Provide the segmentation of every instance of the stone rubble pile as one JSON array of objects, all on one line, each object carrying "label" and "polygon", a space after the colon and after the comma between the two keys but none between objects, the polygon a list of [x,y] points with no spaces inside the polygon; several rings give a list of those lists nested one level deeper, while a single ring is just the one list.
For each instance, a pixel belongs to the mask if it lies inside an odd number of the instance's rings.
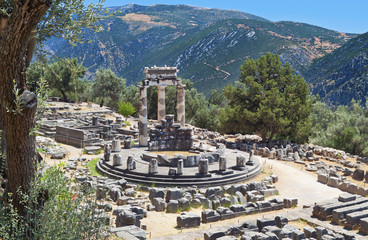
[{"label": "stone rubble pile", "polygon": [[235,240],[239,239],[243,240],[268,239],[266,240],[281,239],[292,239],[296,240],[303,239],[316,239],[320,240],[325,239],[331,239],[338,240],[353,239],[352,236],[339,234],[320,226],[314,227],[306,226],[302,230],[295,226],[290,224],[288,218],[281,216],[277,216],[274,218],[260,218],[255,221],[247,221],[242,223],[236,224],[231,227],[216,228],[208,230],[204,234],[204,240]]}]

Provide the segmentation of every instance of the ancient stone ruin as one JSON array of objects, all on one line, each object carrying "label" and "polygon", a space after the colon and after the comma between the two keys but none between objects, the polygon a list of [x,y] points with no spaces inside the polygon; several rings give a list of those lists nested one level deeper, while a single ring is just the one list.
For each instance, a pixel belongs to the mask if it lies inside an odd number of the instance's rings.
[{"label": "ancient stone ruin", "polygon": [[138,123],[139,131],[139,146],[148,146],[148,130],[147,107],[147,88],[151,86],[157,86],[158,90],[158,112],[157,117],[159,121],[164,119],[166,114],[165,97],[165,88],[172,85],[177,86],[178,93],[177,96],[177,120],[183,128],[185,124],[185,85],[182,84],[181,79],[177,78],[177,73],[178,71],[176,67],[155,67],[149,68],[145,67],[144,71],[146,74],[146,79],[142,81],[142,85],[139,86],[140,94],[139,125]]},{"label": "ancient stone ruin", "polygon": [[150,139],[148,147],[149,151],[160,151],[167,150],[172,151],[176,150],[187,151],[191,149],[193,144],[192,133],[192,128],[188,127],[181,127],[181,125],[174,122],[174,115],[166,115],[165,119],[161,119],[161,124],[156,125],[154,129],[151,129],[149,135]]}]

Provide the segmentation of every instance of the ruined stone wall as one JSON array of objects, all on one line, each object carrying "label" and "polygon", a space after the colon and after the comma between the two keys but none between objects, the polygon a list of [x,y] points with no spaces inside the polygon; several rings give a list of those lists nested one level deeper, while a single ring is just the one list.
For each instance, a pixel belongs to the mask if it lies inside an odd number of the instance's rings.
[{"label": "ruined stone wall", "polygon": [[161,124],[155,126],[155,128],[150,130],[150,139],[148,149],[149,147],[149,151],[161,151],[165,150],[174,151],[185,151],[190,150],[193,144],[192,133],[192,128],[188,127],[181,127],[180,124],[174,124],[174,115],[166,115],[165,119],[161,120]]}]

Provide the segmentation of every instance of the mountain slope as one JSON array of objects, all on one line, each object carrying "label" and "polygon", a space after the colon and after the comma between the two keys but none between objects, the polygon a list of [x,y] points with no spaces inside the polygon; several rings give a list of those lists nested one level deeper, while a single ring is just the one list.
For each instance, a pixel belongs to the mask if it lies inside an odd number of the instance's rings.
[{"label": "mountain slope", "polygon": [[319,94],[324,101],[334,104],[343,104],[348,105],[352,99],[361,100],[363,104],[367,100],[364,98],[368,97],[368,32],[352,39],[338,49],[313,63],[309,69],[304,73],[304,77],[310,85],[311,89],[314,94]]},{"label": "mountain slope", "polygon": [[105,30],[99,33],[87,33],[87,38],[92,39],[92,43],[72,47],[62,40],[52,39],[46,44],[47,48],[60,57],[78,57],[89,70],[90,77],[98,67],[110,68],[119,75],[127,79],[127,83],[135,83],[143,79],[142,69],[147,66],[159,65],[176,66],[180,69],[179,76],[193,81],[198,90],[208,95],[210,89],[224,86],[238,79],[240,65],[248,58],[256,58],[267,52],[279,53],[282,61],[290,63],[295,70],[300,73],[306,70],[314,59],[319,58],[338,48],[355,35],[341,33],[306,24],[290,22],[272,22],[257,16],[237,11],[201,8],[182,5],[164,5],[142,6],[132,4],[127,6],[111,8],[111,10],[121,9],[122,13],[102,22]]}]

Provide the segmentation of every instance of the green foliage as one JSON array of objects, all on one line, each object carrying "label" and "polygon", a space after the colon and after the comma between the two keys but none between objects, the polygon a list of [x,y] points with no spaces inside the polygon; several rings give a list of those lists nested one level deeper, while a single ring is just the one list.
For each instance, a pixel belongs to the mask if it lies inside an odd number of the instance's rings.
[{"label": "green foliage", "polygon": [[92,94],[94,99],[101,101],[100,105],[104,105],[105,100],[106,101],[106,105],[117,109],[121,97],[121,93],[124,91],[125,85],[125,79],[118,77],[109,69],[104,69],[100,68],[100,69],[96,71],[96,78],[92,87]]},{"label": "green foliage", "polygon": [[90,173],[94,176],[102,176],[97,170],[96,166],[99,159],[100,158],[94,158],[96,159],[92,159],[88,164],[88,168]]},{"label": "green foliage", "polygon": [[126,117],[130,116],[136,112],[136,110],[133,105],[129,102],[120,102],[118,106],[118,112],[125,117]]},{"label": "green foliage", "polygon": [[104,0],[99,0],[97,4],[89,4],[87,7],[83,1],[75,0],[54,0],[50,8],[41,21],[37,30],[37,35],[40,41],[42,42],[51,37],[63,38],[68,40],[72,44],[90,42],[90,40],[84,40],[84,29],[89,29],[95,32],[99,32],[103,30],[102,26],[97,22],[111,16],[115,13],[109,13],[107,9],[103,9],[102,3],[103,5]]},{"label": "green foliage", "polygon": [[44,173],[39,172],[32,183],[28,194],[23,196],[23,202],[26,206],[27,211],[27,215],[24,217],[19,216],[13,206],[11,200],[8,202],[1,201],[0,206],[0,237],[3,239],[99,239],[103,238],[106,231],[105,221],[102,214],[98,212],[96,203],[93,199],[93,191],[85,187],[78,185],[73,187],[73,193],[71,190],[71,181],[64,174],[61,170],[61,165],[42,170]]},{"label": "green foliage", "polygon": [[124,124],[126,124],[126,126],[131,126],[131,123],[127,121],[123,121]]},{"label": "green foliage", "polygon": [[220,131],[228,133],[255,133],[261,135],[264,141],[267,139],[270,140],[276,135],[282,138],[288,138],[293,141],[304,142],[307,140],[309,123],[310,105],[308,98],[309,89],[307,85],[301,77],[295,74],[289,64],[282,65],[278,55],[268,53],[257,60],[246,60],[241,67],[241,72],[240,79],[235,86],[230,85],[223,90],[224,94],[228,101],[228,105],[219,112],[220,118]]},{"label": "green foliage", "polygon": [[80,79],[85,75],[86,69],[82,64],[79,64],[77,58],[72,58],[70,59],[62,59],[54,60],[52,63],[48,64],[38,61],[30,65],[27,71],[27,83],[30,88],[34,91],[38,91],[37,93],[40,97],[44,98],[46,95],[45,87],[48,86],[55,92],[60,92],[66,102],[70,97],[75,100],[79,100],[78,96],[86,87],[86,83]]},{"label": "green foliage", "polygon": [[329,107],[324,103],[316,100],[313,104],[312,112],[310,117],[312,125],[311,131],[310,142],[316,144],[343,150],[350,153],[364,156],[368,156],[368,110],[365,104],[362,106],[360,101],[356,102],[352,101],[349,107],[347,106],[338,106],[335,110],[331,107]]}]

